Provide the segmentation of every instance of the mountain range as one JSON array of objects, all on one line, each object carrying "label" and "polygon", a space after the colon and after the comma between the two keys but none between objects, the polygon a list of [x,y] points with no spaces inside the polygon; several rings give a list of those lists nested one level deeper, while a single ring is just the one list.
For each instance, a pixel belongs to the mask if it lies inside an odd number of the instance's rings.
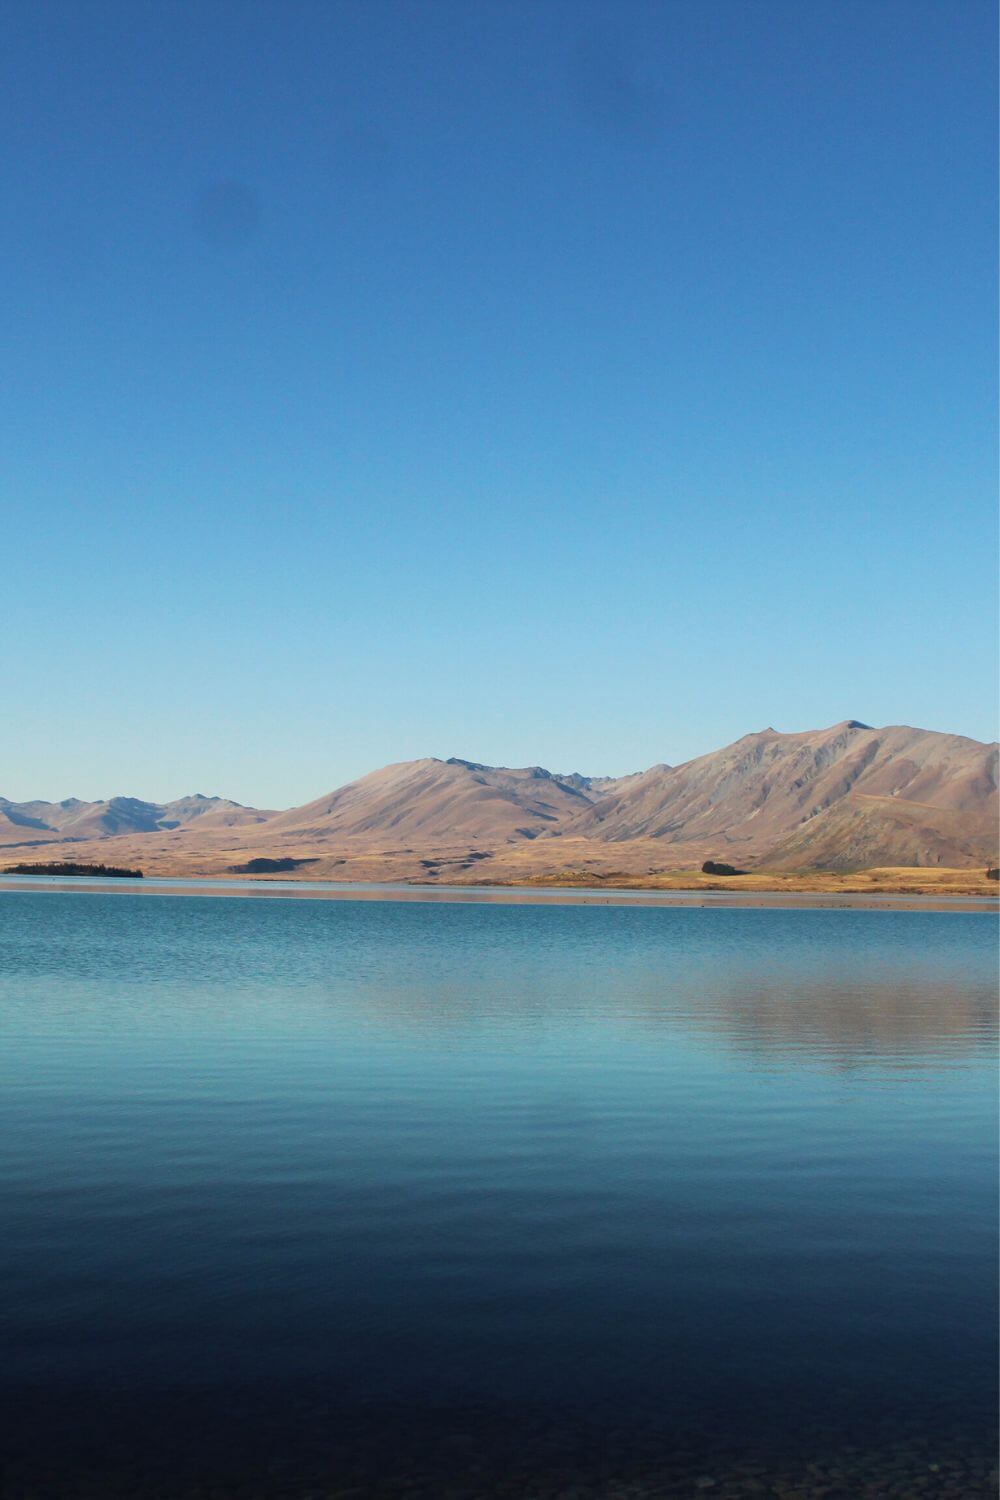
[{"label": "mountain range", "polygon": [[849,871],[880,866],[980,867],[997,861],[997,745],[900,725],[877,729],[849,719],[822,730],[784,734],[768,728],[678,766],[662,764],[622,778],[553,773],[538,766],[512,770],[461,759],[428,758],[388,765],[300,807],[272,812],[197,793],[165,804],[121,796],[104,801],[14,802],[0,797],[0,845],[13,859],[65,857],[140,864],[149,873],[219,874],[248,867],[339,879],[506,880],[566,872],[638,875],[697,867],[704,859],[720,859],[750,871]]}]

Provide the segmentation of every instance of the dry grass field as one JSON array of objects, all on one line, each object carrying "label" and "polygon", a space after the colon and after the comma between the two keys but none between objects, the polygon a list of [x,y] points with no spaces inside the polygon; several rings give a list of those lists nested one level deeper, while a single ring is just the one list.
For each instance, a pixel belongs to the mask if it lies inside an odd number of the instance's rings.
[{"label": "dry grass field", "polygon": [[[467,843],[444,848],[372,847],[365,841],[343,840],[334,852],[317,842],[292,835],[265,845],[243,830],[207,830],[196,839],[177,831],[0,850],[0,874],[9,867],[62,859],[139,867],[147,877],[217,878],[235,875],[256,880],[393,883],[406,885],[647,890],[746,893],[838,893],[844,895],[982,896],[1000,898],[1000,882],[987,878],[985,868],[885,865],[854,871],[776,871],[759,868],[736,876],[703,875],[700,864],[712,853],[704,847],[665,848],[653,839],[610,845],[594,839],[570,838],[471,848]],[[268,856],[292,863],[292,867],[260,873],[245,871],[246,863],[265,852]],[[679,867],[664,868],[667,858]]]},{"label": "dry grass field", "polygon": [[998,881],[987,877],[985,870],[975,870],[905,867],[883,867],[853,872],[774,872],[760,871],[729,877],[705,875],[698,870],[664,872],[642,876],[611,872],[601,875],[568,870],[553,876],[528,877],[523,883],[534,886],[581,888],[607,887],[656,891],[718,891],[769,894],[786,892],[853,895],[906,894],[930,896],[953,895],[973,895],[1000,898]]}]

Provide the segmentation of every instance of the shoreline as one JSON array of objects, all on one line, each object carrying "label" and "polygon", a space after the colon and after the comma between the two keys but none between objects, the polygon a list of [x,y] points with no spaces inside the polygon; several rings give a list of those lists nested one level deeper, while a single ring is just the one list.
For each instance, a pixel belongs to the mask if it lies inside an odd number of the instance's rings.
[{"label": "shoreline", "polygon": [[668,907],[693,909],[860,910],[961,912],[1000,913],[1000,897],[963,892],[850,890],[839,891],[694,888],[612,887],[574,885],[423,885],[415,883],[348,883],[216,877],[149,877],[143,879],[0,875],[0,894],[86,894],[152,896],[361,901],[374,900],[447,904],[618,906]]}]

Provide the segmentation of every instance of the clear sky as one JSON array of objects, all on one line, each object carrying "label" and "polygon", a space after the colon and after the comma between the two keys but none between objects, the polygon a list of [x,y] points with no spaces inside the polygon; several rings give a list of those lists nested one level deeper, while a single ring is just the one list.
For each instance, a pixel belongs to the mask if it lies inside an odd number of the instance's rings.
[{"label": "clear sky", "polygon": [[996,733],[995,20],[987,0],[730,0],[275,3],[14,0],[5,7],[0,68],[4,389],[1,626],[5,707],[0,792],[8,798],[219,793],[268,807],[300,803],[384,762],[428,754],[610,774],[697,755],[757,728],[812,728],[850,716],[991,737]]}]

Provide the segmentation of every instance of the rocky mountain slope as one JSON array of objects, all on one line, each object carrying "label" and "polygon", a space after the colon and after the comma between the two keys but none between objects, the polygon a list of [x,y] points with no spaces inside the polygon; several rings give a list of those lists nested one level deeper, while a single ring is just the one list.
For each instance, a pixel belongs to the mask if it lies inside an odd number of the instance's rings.
[{"label": "rocky mountain slope", "polygon": [[997,747],[956,736],[898,726],[877,730],[853,720],[823,730],[783,735],[771,729],[748,735],[727,747],[676,767],[655,767],[590,808],[573,824],[573,833],[611,842],[653,837],[669,844],[715,841],[721,854],[737,860],[803,861],[803,867],[846,868],[867,862],[918,864],[942,862],[940,855],[954,855],[960,864],[995,847],[997,808]]}]

